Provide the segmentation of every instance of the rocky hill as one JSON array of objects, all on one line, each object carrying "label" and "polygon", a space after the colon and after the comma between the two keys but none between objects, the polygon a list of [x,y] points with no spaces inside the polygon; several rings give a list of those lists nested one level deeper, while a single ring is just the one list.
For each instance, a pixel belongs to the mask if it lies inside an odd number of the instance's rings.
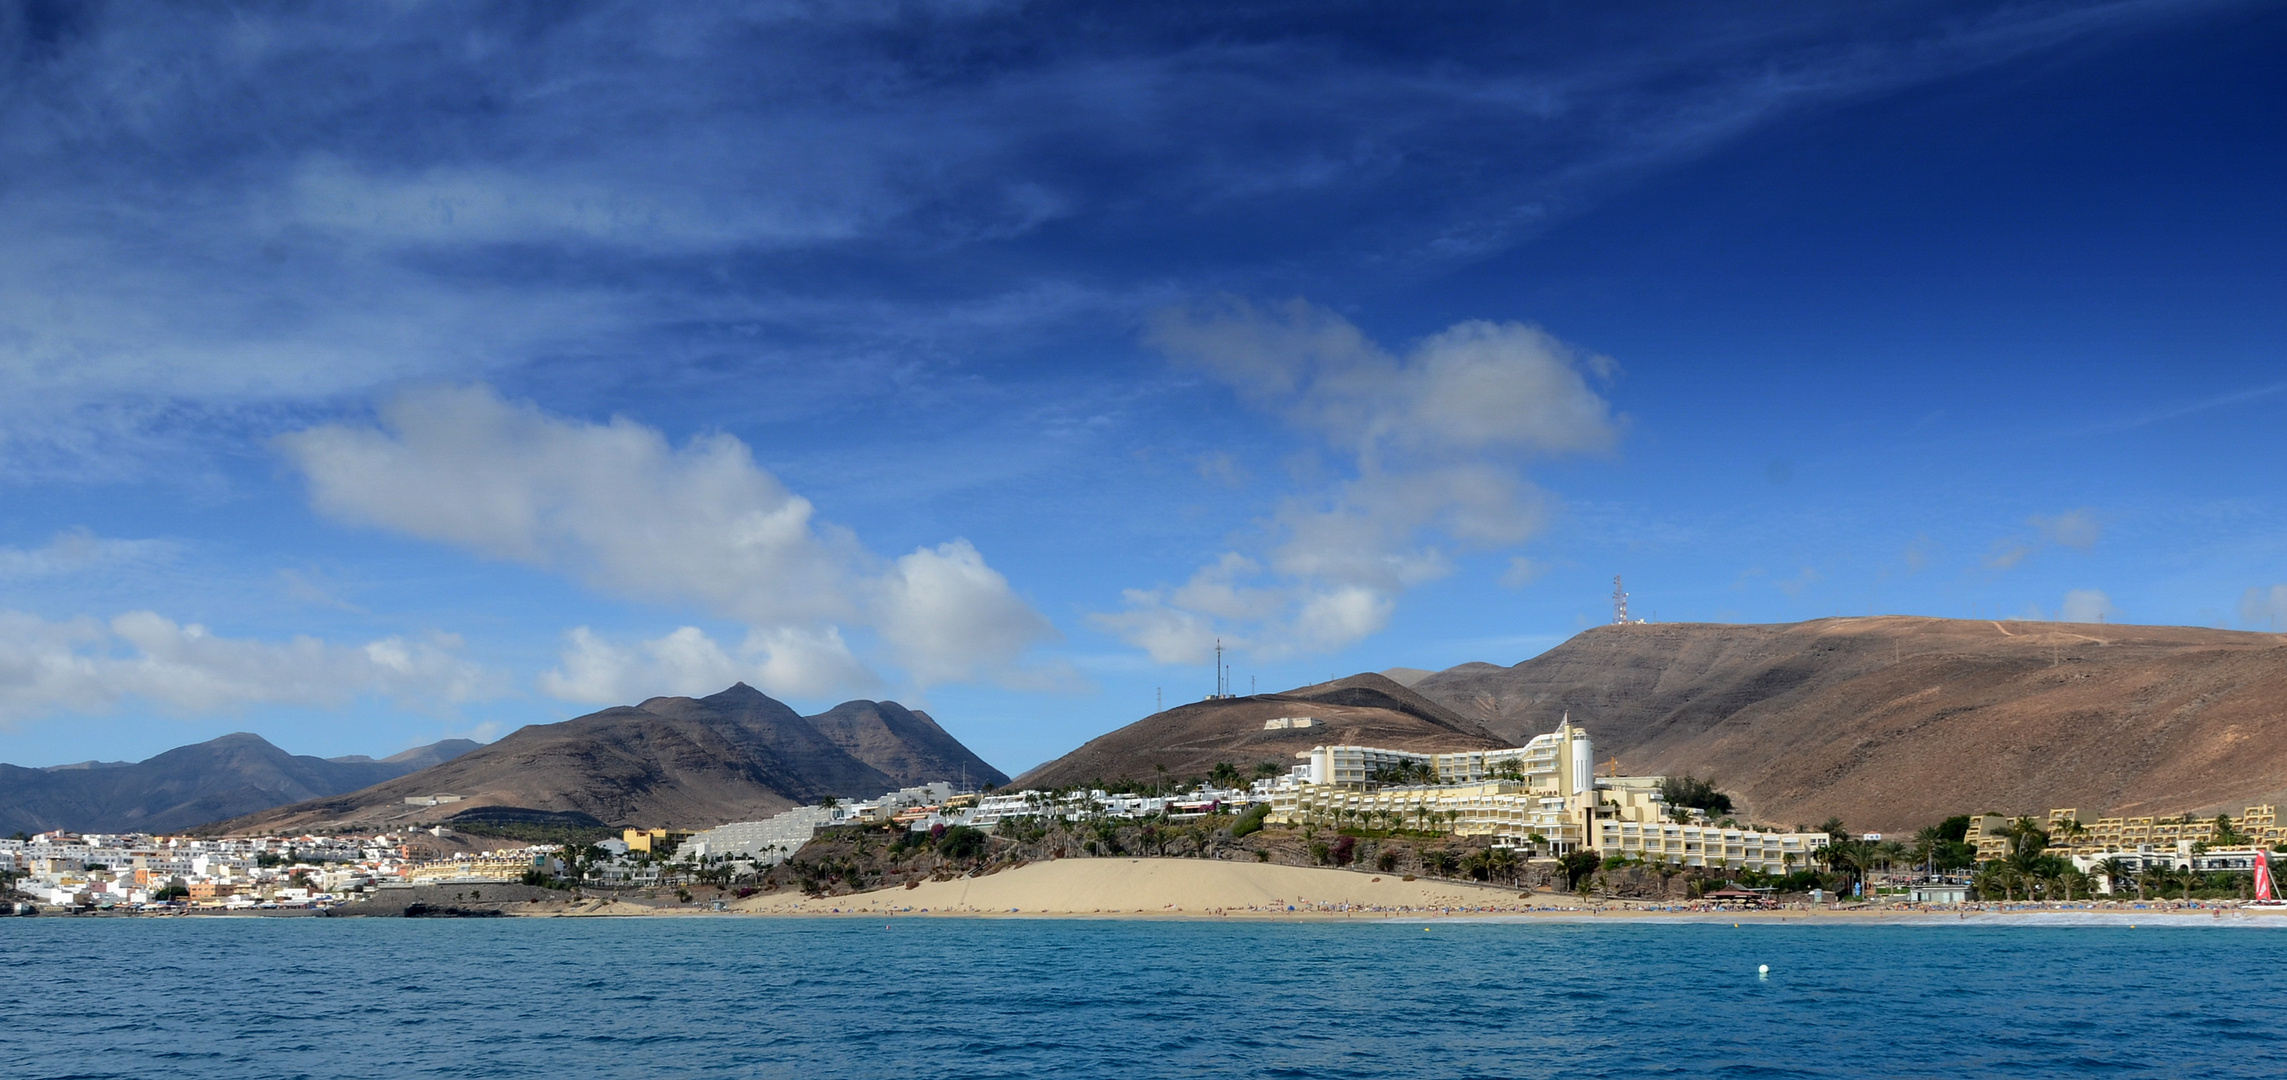
[{"label": "rocky hill", "polygon": [[[1297,763],[1294,754],[1320,744],[1363,744],[1427,751],[1474,749],[1507,745],[1481,725],[1381,675],[1365,674],[1283,692],[1201,701],[1162,711],[1102,736],[1015,779],[1016,787],[1048,787],[1123,780],[1153,780],[1162,773],[1177,779],[1204,776],[1217,764],[1225,761],[1251,773],[1257,765],[1271,764],[1282,773]],[[1311,717],[1311,727],[1265,730],[1266,720]]]},{"label": "rocky hill", "polygon": [[[468,739],[447,739],[430,745],[414,748],[379,760],[385,763],[401,766],[409,772],[439,764],[478,748],[484,744]],[[365,763],[376,760],[362,755],[352,755],[325,759],[337,763]]]},{"label": "rocky hill", "polygon": [[[810,718],[741,683],[707,698],[661,697],[552,724],[526,726],[488,746],[443,764],[350,794],[305,802],[210,825],[205,831],[228,833],[295,831],[431,823],[484,807],[514,808],[620,826],[703,828],[732,821],[757,819],[826,796],[861,798],[932,780],[1004,783],[1006,776],[978,758],[926,715],[890,702],[851,702]],[[432,806],[417,801],[440,793],[460,799]]]},{"label": "rocky hill", "polygon": [[1857,829],[1903,829],[1966,812],[2042,813],[2055,806],[2124,814],[2212,813],[2287,796],[2287,636],[2192,628],[1873,617],[1774,625],[1646,624],[1597,627],[1518,665],[1466,664],[1419,679],[1413,688],[1513,743],[1551,729],[1566,712],[1592,732],[1600,759],[1617,756],[1626,773],[1689,773],[1714,779],[1760,821],[1809,822],[1838,814]]},{"label": "rocky hill", "polygon": [[65,829],[90,832],[174,832],[220,818],[242,815],[278,805],[355,790],[449,760],[481,745],[467,740],[448,740],[378,760],[360,756],[331,759],[291,755],[254,734],[236,733],[198,744],[177,748],[138,763],[89,762],[43,769],[0,764],[0,834]]}]

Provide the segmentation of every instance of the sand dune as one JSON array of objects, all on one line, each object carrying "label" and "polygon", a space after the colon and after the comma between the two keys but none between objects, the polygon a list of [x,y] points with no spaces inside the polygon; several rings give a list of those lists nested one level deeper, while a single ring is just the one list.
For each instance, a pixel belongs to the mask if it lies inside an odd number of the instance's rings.
[{"label": "sand dune", "polygon": [[735,911],[783,914],[925,912],[932,914],[1206,915],[1473,912],[1530,910],[1534,901],[1521,899],[1517,890],[1440,881],[1403,881],[1399,875],[1195,859],[1101,858],[1037,863],[991,875],[823,899],[759,896],[731,905]]}]

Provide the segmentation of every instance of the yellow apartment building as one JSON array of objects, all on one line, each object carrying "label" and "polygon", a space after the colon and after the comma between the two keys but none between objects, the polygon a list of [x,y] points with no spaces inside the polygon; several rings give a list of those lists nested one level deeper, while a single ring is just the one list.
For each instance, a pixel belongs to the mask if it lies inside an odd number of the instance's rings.
[{"label": "yellow apartment building", "polygon": [[[2076,808],[2051,809],[2043,826],[2050,836],[2048,849],[2061,855],[2086,856],[2154,849],[2171,851],[2194,844],[2224,846],[2214,818],[2103,817],[2085,822]],[[2230,818],[2233,832],[2245,836],[2252,845],[2268,848],[2287,842],[2287,830],[2282,830],[2275,805],[2261,804],[2244,807],[2243,814]],[[1966,840],[1975,844],[1980,861],[2005,857],[2008,852],[2006,833],[2014,819],[1995,813],[1974,814]]]},{"label": "yellow apartment building", "polygon": [[671,855],[684,841],[694,834],[687,831],[676,831],[665,829],[630,829],[623,830],[623,839],[631,852],[654,852]]},{"label": "yellow apartment building", "polygon": [[416,884],[460,882],[486,882],[503,883],[519,881],[530,870],[548,868],[548,855],[526,850],[496,852],[421,863],[408,869],[404,874],[407,880]]}]

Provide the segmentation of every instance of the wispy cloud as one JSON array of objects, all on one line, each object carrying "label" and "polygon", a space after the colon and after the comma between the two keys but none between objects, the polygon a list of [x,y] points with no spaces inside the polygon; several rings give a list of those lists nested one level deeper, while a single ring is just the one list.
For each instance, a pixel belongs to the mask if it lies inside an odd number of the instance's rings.
[{"label": "wispy cloud", "polygon": [[84,527],[58,532],[46,545],[29,549],[0,546],[0,581],[46,578],[92,570],[115,570],[128,567],[157,565],[171,561],[178,553],[178,546],[170,541],[146,539],[134,540],[98,537]]},{"label": "wispy cloud", "polygon": [[856,351],[891,340],[924,357],[1082,317],[1116,322],[1165,300],[1168,281],[1296,279],[1303,265],[1430,269],[1504,249],[1640,176],[1795,113],[2162,19],[2202,6],[2140,2],[1857,15],[1712,7],[1673,11],[1656,23],[1603,8],[1493,22],[1471,13],[1133,7],[1082,12],[1019,6],[605,4],[537,10],[518,4],[248,9],[222,21],[185,7],[69,6],[39,27],[37,58],[11,60],[0,137],[11,166],[0,190],[0,379],[0,469],[104,468],[99,457],[159,457],[209,424],[174,422],[185,408],[281,428],[280,405],[328,407],[404,380],[489,378],[566,356],[643,357],[646,373],[713,360],[691,340],[753,328],[748,357]]},{"label": "wispy cloud", "polygon": [[2091,508],[2079,508],[2051,516],[2035,515],[2026,519],[2033,532],[1997,540],[1984,563],[1989,569],[2010,571],[2041,551],[2052,546],[2061,546],[2083,551],[2091,549],[2101,538],[2103,523]]},{"label": "wispy cloud", "polygon": [[2278,630],[2287,630],[2287,582],[2266,588],[2258,587],[2249,588],[2243,595],[2238,606],[2242,624]]},{"label": "wispy cloud", "polygon": [[2117,430],[2151,426],[2208,412],[2263,400],[2287,391],[2287,382],[2280,382],[2245,390],[2216,396],[2142,415],[2112,425],[2108,430]]}]

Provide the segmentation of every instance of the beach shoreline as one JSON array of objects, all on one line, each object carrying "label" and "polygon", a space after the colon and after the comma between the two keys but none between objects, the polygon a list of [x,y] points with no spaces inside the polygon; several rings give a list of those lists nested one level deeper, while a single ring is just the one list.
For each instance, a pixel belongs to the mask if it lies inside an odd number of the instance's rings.
[{"label": "beach shoreline", "polygon": [[1864,924],[2102,926],[2287,925],[2287,910],[2253,908],[2209,902],[2194,908],[2171,902],[1984,903],[1949,906],[1867,905],[1732,909],[1701,903],[1582,899],[1575,895],[1361,871],[1189,859],[1103,858],[1038,863],[989,875],[819,898],[763,894],[726,902],[721,906],[653,906],[622,900],[519,906],[503,913],[527,917],[869,918],[877,917],[1329,922],[1348,921],[1611,923],[1619,922],[1850,925]]}]

